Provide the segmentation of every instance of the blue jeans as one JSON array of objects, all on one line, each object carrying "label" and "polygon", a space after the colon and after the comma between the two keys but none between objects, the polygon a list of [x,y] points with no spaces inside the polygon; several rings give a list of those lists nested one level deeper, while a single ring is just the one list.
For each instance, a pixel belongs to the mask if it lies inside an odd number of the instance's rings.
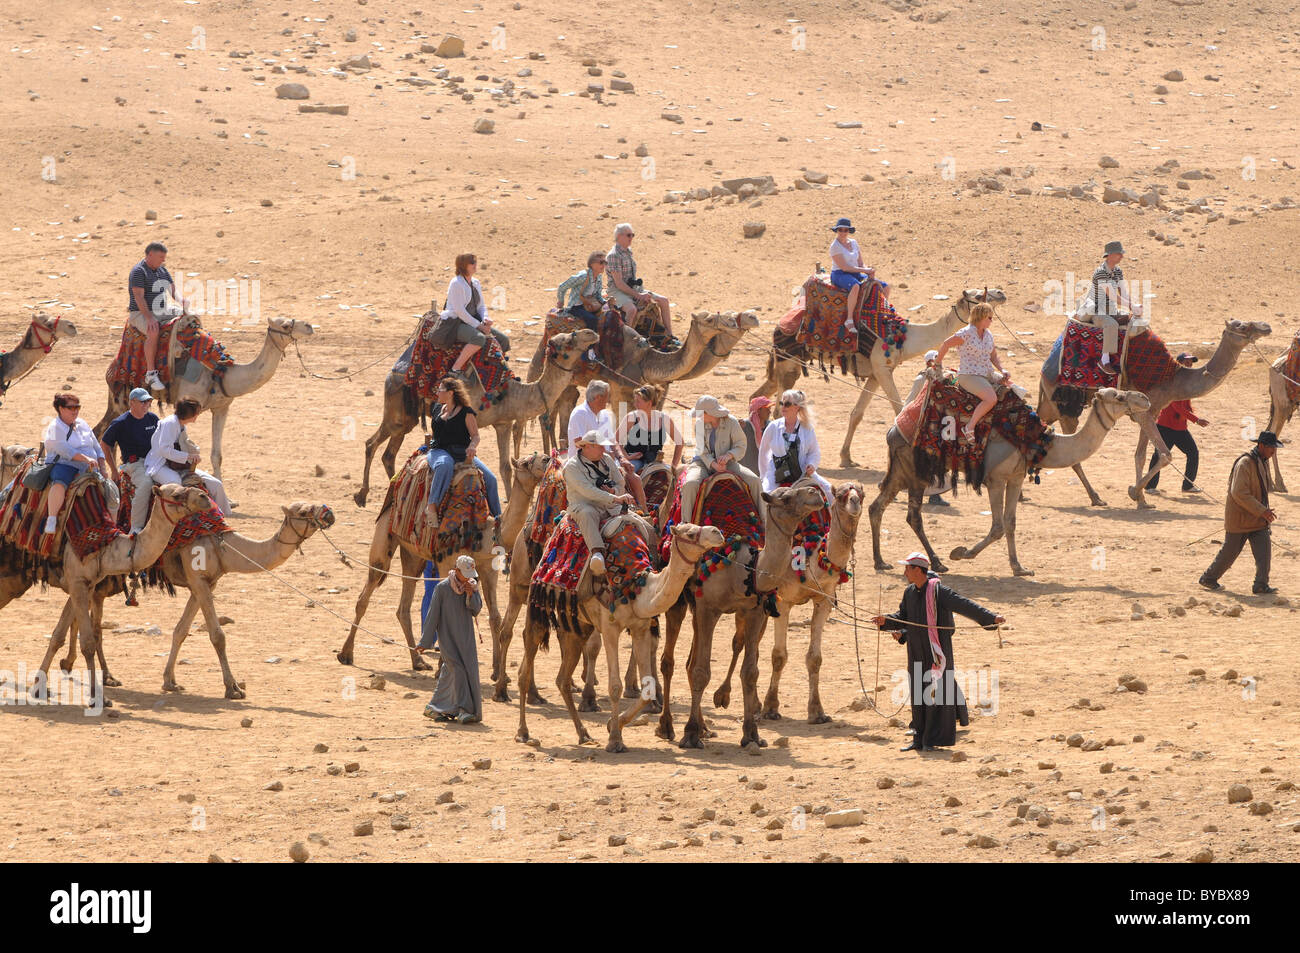
[{"label": "blue jeans", "polygon": [[[431,561],[427,561],[423,570],[424,582],[424,594],[421,609],[421,629],[427,616],[434,589],[439,580],[437,569]],[[432,643],[437,644],[436,632]]]},{"label": "blue jeans", "polygon": [[[436,447],[427,451],[427,460],[432,473],[428,502],[435,505],[440,504],[450,486],[455,463],[454,458],[446,451]],[[497,517],[501,516],[501,509],[497,479],[490,469],[476,456],[473,463],[483,476],[489,509],[492,516]]]}]

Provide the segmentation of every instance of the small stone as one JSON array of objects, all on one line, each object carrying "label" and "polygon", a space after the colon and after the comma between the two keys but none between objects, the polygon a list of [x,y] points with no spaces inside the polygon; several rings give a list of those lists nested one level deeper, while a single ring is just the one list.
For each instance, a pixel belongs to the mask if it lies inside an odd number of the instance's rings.
[{"label": "small stone", "polygon": [[803,180],[814,184],[823,185],[828,183],[828,174],[823,172],[808,171],[804,173]]},{"label": "small stone", "polygon": [[986,834],[982,834],[971,838],[967,843],[968,847],[990,848],[998,846],[998,841],[994,838]]},{"label": "small stone", "polygon": [[894,778],[886,777],[882,777],[877,780],[876,784],[877,788],[883,790],[892,788],[895,784]]},{"label": "small stone", "polygon": [[474,122],[473,131],[480,134],[492,134],[495,129],[495,121],[486,117],[481,117]]},{"label": "small stone", "polygon": [[627,834],[615,835],[611,834],[608,838],[608,846],[613,847],[620,847],[625,845],[627,841]]},{"label": "small stone", "polygon": [[634,153],[637,157],[646,157],[650,154],[647,146],[643,142],[635,148]]},{"label": "small stone", "polygon": [[282,781],[276,780],[264,786],[263,790],[274,792],[278,792],[283,790],[284,786]]},{"label": "small stone", "polygon": [[832,828],[858,826],[863,823],[864,815],[860,808],[828,812],[823,817],[826,828]]},{"label": "small stone", "polygon": [[680,114],[665,111],[661,113],[661,119],[683,125],[684,121]]},{"label": "small stone", "polygon": [[1106,774],[1113,773],[1115,766],[1113,762],[1104,762],[1099,769],[1100,773]]},{"label": "small stone", "polygon": [[764,233],[766,227],[764,222],[746,222],[743,226],[743,234],[746,239],[761,237]]},{"label": "small stone", "polygon": [[472,767],[477,770],[486,770],[491,768],[492,764],[492,759],[488,758],[477,758],[472,761]]},{"label": "small stone", "polygon": [[954,796],[950,796],[945,800],[944,807],[951,808],[962,806],[960,799]]},{"label": "small stone", "polygon": [[954,751],[951,756],[950,761],[953,762],[963,762],[968,760],[968,755],[964,752],[958,751]]},{"label": "small stone", "polygon": [[326,769],[328,775],[334,776],[338,776],[344,773],[342,767],[338,765],[329,765]]},{"label": "small stone", "polygon": [[292,844],[289,850],[289,854],[294,863],[306,863],[310,856],[308,849],[300,840]]},{"label": "small stone", "polygon": [[373,834],[373,820],[360,821],[355,823],[353,829],[354,836],[369,836]]},{"label": "small stone", "polygon": [[271,199],[267,198],[262,198],[260,202],[261,207],[272,207],[274,203]]},{"label": "small stone", "polygon": [[439,794],[435,800],[435,805],[448,804],[454,802],[454,794],[450,791],[445,791]]},{"label": "small stone", "polygon": [[345,772],[350,774],[358,772],[360,769],[360,764],[357,762],[349,762],[344,765]]},{"label": "small stone", "polygon": [[247,717],[242,718],[240,723],[242,728],[251,728],[253,725],[253,718],[245,716]]},{"label": "small stone", "polygon": [[1204,864],[1212,863],[1214,860],[1214,853],[1208,848],[1202,848],[1189,858],[1189,862],[1193,863]]},{"label": "small stone", "polygon": [[329,746],[323,743],[318,743],[314,746],[313,751],[315,753],[327,753],[329,750]]},{"label": "small stone", "polygon": [[1085,740],[1083,735],[1078,733],[1072,733],[1066,740],[1066,744],[1071,747],[1081,747]]},{"label": "small stone", "polygon": [[1272,813],[1274,809],[1270,803],[1261,801],[1250,803],[1249,810],[1250,815],[1263,816]]},{"label": "small stone", "polygon": [[1250,788],[1243,784],[1238,783],[1230,786],[1228,790],[1228,804],[1250,802],[1253,798],[1253,794]]},{"label": "small stone", "polygon": [[1110,156],[1104,155],[1100,157],[1098,164],[1102,168],[1119,168],[1119,161]]},{"label": "small stone", "polygon": [[1178,69],[1174,69],[1163,74],[1163,79],[1169,82],[1180,82],[1184,81],[1184,75],[1182,71]]},{"label": "small stone", "polygon": [[298,83],[285,83],[276,87],[275,91],[277,99],[298,100],[305,100],[310,98],[310,93],[308,89],[305,85]]},{"label": "small stone", "polygon": [[150,221],[157,221],[158,213],[154,210],[147,210],[145,213],[145,220]]},{"label": "small stone", "polygon": [[610,80],[610,85],[613,90],[621,92],[634,92],[634,84],[624,79],[615,78]]}]

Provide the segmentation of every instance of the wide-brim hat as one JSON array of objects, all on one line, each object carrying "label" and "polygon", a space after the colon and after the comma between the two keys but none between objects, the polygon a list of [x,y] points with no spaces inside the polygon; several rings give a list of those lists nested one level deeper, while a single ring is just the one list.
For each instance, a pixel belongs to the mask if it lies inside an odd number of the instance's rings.
[{"label": "wide-brim hat", "polygon": [[856,228],[851,224],[851,220],[848,218],[840,218],[834,225],[830,226],[830,231],[836,231],[841,228],[847,228],[850,232],[852,234],[856,232]]},{"label": "wide-brim hat", "polygon": [[1113,241],[1106,244],[1104,250],[1104,255],[1118,254],[1122,255],[1126,254],[1120,241]]},{"label": "wide-brim hat", "polygon": [[899,563],[901,565],[914,566],[928,570],[930,567],[930,562],[926,553],[922,552],[913,552],[907,556],[904,560]]},{"label": "wide-brim hat", "polygon": [[693,415],[698,417],[704,414],[720,418],[731,416],[730,411],[718,401],[716,397],[706,394],[699,398],[693,411]]},{"label": "wide-brim hat", "polygon": [[1265,431],[1260,433],[1258,437],[1254,438],[1252,442],[1258,445],[1276,448],[1285,445],[1285,441],[1280,440],[1273,431]]},{"label": "wide-brim hat", "polygon": [[614,446],[614,441],[608,437],[593,429],[588,431],[581,437],[577,438],[576,443],[579,447],[586,445],[599,445],[605,447],[609,447]]},{"label": "wide-brim hat", "polygon": [[462,576],[472,579],[478,578],[478,574],[475,563],[472,557],[468,555],[462,555],[457,558],[456,568]]}]

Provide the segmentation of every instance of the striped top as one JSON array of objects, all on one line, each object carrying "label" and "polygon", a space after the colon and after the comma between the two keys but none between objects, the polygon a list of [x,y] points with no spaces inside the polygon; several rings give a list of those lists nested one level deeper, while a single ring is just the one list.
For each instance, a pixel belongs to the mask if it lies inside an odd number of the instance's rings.
[{"label": "striped top", "polygon": [[[1091,308],[1090,314],[1118,315],[1118,293],[1123,286],[1124,278],[1122,267],[1116,266],[1113,270],[1108,268],[1103,260],[1094,272],[1092,279]],[[1115,290],[1115,298],[1113,301],[1107,291],[1107,287]]]}]

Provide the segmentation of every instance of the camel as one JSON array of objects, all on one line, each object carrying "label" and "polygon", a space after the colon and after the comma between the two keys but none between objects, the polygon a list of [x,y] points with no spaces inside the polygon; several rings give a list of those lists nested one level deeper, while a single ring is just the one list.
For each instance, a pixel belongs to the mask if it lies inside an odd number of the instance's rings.
[{"label": "camel", "polygon": [[[166,400],[173,404],[184,398],[196,399],[203,409],[211,412],[212,445],[208,455],[209,470],[220,480],[223,457],[222,442],[225,424],[234,399],[250,394],[269,382],[283,359],[289,345],[315,333],[308,321],[276,317],[270,317],[261,351],[252,362],[228,366],[221,381],[217,381],[212,371],[201,365],[198,380],[192,381],[175,375],[169,385]],[[127,390],[115,391],[110,388],[107,411],[93,430],[100,437],[114,419],[128,409]]]},{"label": "camel", "polygon": [[[966,289],[943,317],[934,322],[926,324],[908,323],[903,347],[885,358],[883,344],[878,341],[868,361],[862,354],[853,354],[850,364],[853,375],[863,382],[861,393],[849,417],[847,430],[840,452],[840,464],[842,468],[858,467],[851,457],[851,442],[877,387],[882,386],[896,413],[902,410],[902,402],[892,376],[893,370],[901,363],[923,355],[928,351],[939,347],[944,340],[966,325],[971,305],[985,301],[996,305],[1006,302],[1006,296],[999,288],[984,289]],[[766,379],[749,397],[766,396],[772,398],[774,407],[779,393],[797,386],[803,367],[802,362],[774,349],[768,359]]]},{"label": "camel", "polygon": [[11,445],[0,448],[0,490],[7,486],[24,460],[34,452],[33,448],[26,447],[21,445]]},{"label": "camel", "polygon": [[17,348],[7,352],[0,352],[0,399],[13,384],[30,373],[60,339],[75,337],[78,332],[75,324],[58,316],[53,317],[39,312],[32,319]]},{"label": "camel", "polygon": [[[307,538],[333,525],[336,517],[327,505],[299,501],[282,507],[283,518],[275,534],[263,540],[254,540],[233,531],[198,538],[192,544],[165,554],[161,566],[167,584],[188,589],[190,594],[173,632],[171,651],[164,670],[163,692],[184,692],[184,688],[175,681],[175,668],[179,652],[200,609],[221,668],[226,699],[244,699],[247,695],[233,675],[227,658],[225,634],[212,596],[219,581],[226,573],[256,573],[275,569],[287,561]],[[70,630],[68,654],[59,664],[64,671],[71,671],[75,657],[77,628],[70,599],[65,606],[40,669],[45,673]],[[120,590],[112,578],[95,587],[92,616],[99,627],[104,599]],[[100,665],[106,687],[120,684],[109,675],[103,652],[102,632],[98,640]]]},{"label": "camel", "polygon": [[[422,582],[424,565],[432,559],[431,549],[420,545],[420,541],[400,536],[392,531],[389,509],[394,503],[390,497],[378,515],[369,555],[369,575],[355,606],[355,617],[344,645],[336,654],[337,661],[346,665],[352,665],[354,641],[372,594],[387,578],[395,551],[400,551],[401,589],[397,614],[411,657],[413,671],[430,669],[416,648],[411,619],[411,608],[417,583]],[[490,528],[483,535],[477,549],[451,552],[435,562],[440,577],[445,578],[454,566],[459,555],[468,554],[474,559],[480,581],[480,591],[489,611],[490,631],[495,633],[500,625],[497,601],[498,547]],[[472,463],[457,463],[453,473],[451,494],[462,479],[479,473]]]},{"label": "camel", "polygon": [[[87,665],[89,678],[88,707],[93,707],[100,694],[98,672],[95,666],[99,636],[98,619],[92,619],[93,590],[106,577],[137,572],[153,565],[163,553],[176,524],[187,516],[207,511],[213,505],[203,490],[172,484],[153,487],[152,517],[138,537],[120,535],[82,562],[69,542],[65,543],[61,556],[61,569],[50,574],[50,580],[69,594],[73,618],[81,634],[80,645]],[[27,585],[13,593],[13,573],[0,571],[0,607],[26,590]],[[44,678],[37,681],[37,693],[43,694]],[[53,655],[52,650],[41,667],[46,670]],[[112,703],[105,699],[103,705],[110,708]]]},{"label": "camel", "polygon": [[[953,560],[972,559],[993,542],[1006,535],[1009,560],[1014,576],[1033,576],[1033,572],[1024,568],[1018,560],[1016,548],[1016,511],[1022,485],[1027,475],[1027,461],[1020,451],[995,431],[990,431],[984,458],[985,482],[988,488],[992,525],[986,537],[971,548],[957,547],[949,554]],[[883,511],[902,489],[908,492],[908,521],[926,551],[936,572],[946,572],[947,568],[935,553],[924,531],[921,506],[928,491],[928,484],[916,474],[912,447],[894,425],[887,433],[889,463],[879,494],[869,507],[875,567],[880,572],[891,568],[880,553],[880,527]],[[1038,466],[1043,469],[1060,469],[1077,464],[1095,453],[1120,417],[1129,416],[1137,419],[1150,413],[1151,403],[1142,392],[1103,388],[1096,393],[1090,414],[1076,432],[1057,435]]]},{"label": "camel", "polygon": [[[1232,369],[1246,345],[1272,333],[1267,322],[1226,321],[1218,348],[1203,369],[1180,367],[1168,381],[1152,388],[1146,394],[1150,401],[1150,412],[1134,417],[1141,428],[1135,457],[1136,483],[1127,490],[1138,509],[1154,508],[1145,498],[1144,488],[1151,477],[1171,461],[1172,457],[1156,427],[1155,419],[1172,401],[1201,398],[1220,385]],[[1058,370],[1045,363],[1040,373],[1040,394],[1037,412],[1044,425],[1059,421],[1065,435],[1072,434],[1078,425],[1078,418],[1065,418],[1053,400]],[[1092,506],[1106,506],[1090,484],[1081,466],[1076,462],[1073,468],[1089,496]],[[1148,441],[1155,445],[1158,455],[1155,465],[1146,473]]]},{"label": "camel", "polygon": [[[598,334],[585,328],[577,331],[552,336],[554,359],[547,361],[539,378],[533,382],[512,381],[501,401],[477,413],[477,421],[480,428],[491,426],[496,429],[501,471],[505,471],[508,460],[509,427],[512,423],[540,417],[554,406],[559,395],[569,383],[585,352],[598,342]],[[413,412],[417,401],[409,402],[404,374],[392,369],[385,380],[383,420],[374,434],[366,440],[362,485],[353,497],[358,506],[365,507],[369,488],[369,475],[375,452],[380,444],[388,441],[381,458],[389,479],[394,475],[397,454],[405,437],[419,422],[418,412]],[[475,373],[467,383],[472,407],[478,407],[483,395],[482,386]]]},{"label": "camel", "polygon": [[[673,537],[668,565],[660,571],[650,573],[643,588],[633,600],[610,611],[597,595],[591,573],[586,571],[578,584],[578,612],[585,631],[579,634],[560,629],[561,661],[556,683],[576,728],[579,744],[592,743],[572,697],[572,676],[592,631],[599,631],[607,659],[611,716],[606,726],[610,736],[605,750],[616,754],[627,750],[621,735],[626,724],[636,718],[650,699],[645,691],[626,715],[619,715],[623,687],[619,678],[618,643],[621,633],[628,629],[641,672],[651,668],[650,621],[674,605],[705,552],[724,545],[723,533],[716,527],[683,523],[670,529]],[[532,683],[534,661],[538,646],[548,644],[549,628],[535,622],[530,615],[523,630],[524,655],[519,674],[519,685]],[[526,721],[527,693],[519,692],[520,721],[515,741],[526,742],[530,739]]]},{"label": "camel", "polygon": [[[632,391],[643,383],[668,385],[671,381],[697,378],[708,372],[728,356],[745,333],[759,326],[759,319],[753,311],[714,313],[702,311],[693,313],[687,335],[680,348],[668,351],[652,348],[646,340],[629,326],[623,325],[625,365],[616,371],[601,366],[581,369],[553,406],[553,410],[543,422],[543,450],[557,445],[557,430],[562,431],[579,398],[579,391],[592,380],[610,378],[610,407],[616,417],[632,408]],[[529,381],[540,373],[541,349],[540,344],[528,371]],[[516,455],[521,446],[525,421],[516,423],[514,438]],[[565,439],[566,434],[559,432],[558,438]]]},{"label": "camel", "polygon": [[[1284,373],[1289,352],[1285,352],[1270,366],[1269,384],[1270,407],[1268,429],[1280,437],[1283,426],[1291,420],[1300,404],[1289,399],[1288,392],[1288,380]],[[1288,493],[1276,453],[1272,461],[1273,473],[1272,488],[1276,493]],[[1293,380],[1292,384],[1299,383]]]},{"label": "camel", "polygon": [[[774,642],[772,656],[772,674],[760,717],[775,720],[782,718],[779,709],[779,682],[788,657],[787,642],[790,613],[795,606],[813,602],[809,647],[805,659],[809,677],[808,724],[826,724],[832,720],[824,711],[819,695],[819,675],[822,659],[821,646],[824,627],[833,606],[835,589],[841,584],[840,571],[852,563],[865,489],[860,483],[853,482],[836,485],[830,512],[830,524],[824,556],[830,565],[824,565],[818,560],[804,568],[805,578],[801,582],[796,575],[783,578],[777,588],[779,615],[774,621]],[[733,639],[731,666],[722,685],[715,693],[715,706],[726,708],[729,701],[731,680],[743,643]]]},{"label": "camel", "polygon": [[749,576],[749,564],[756,550],[747,544],[739,545],[729,559],[719,564],[702,586],[703,595],[683,597],[667,612],[667,631],[660,662],[663,708],[655,734],[670,741],[674,738],[670,699],[675,647],[688,603],[693,607],[693,641],[687,665],[692,698],[691,711],[679,745],[684,748],[701,748],[706,730],[701,709],[701,697],[709,682],[713,633],[722,614],[736,615],[736,639],[745,647],[741,672],[744,706],[741,746],[753,743],[766,747],[757,730],[758,698],[758,648],[768,617],[752,590],[767,593],[795,575],[791,557],[792,535],[804,518],[825,504],[821,490],[814,486],[781,488],[762,496],[767,505],[764,546],[758,548],[752,587]]}]

